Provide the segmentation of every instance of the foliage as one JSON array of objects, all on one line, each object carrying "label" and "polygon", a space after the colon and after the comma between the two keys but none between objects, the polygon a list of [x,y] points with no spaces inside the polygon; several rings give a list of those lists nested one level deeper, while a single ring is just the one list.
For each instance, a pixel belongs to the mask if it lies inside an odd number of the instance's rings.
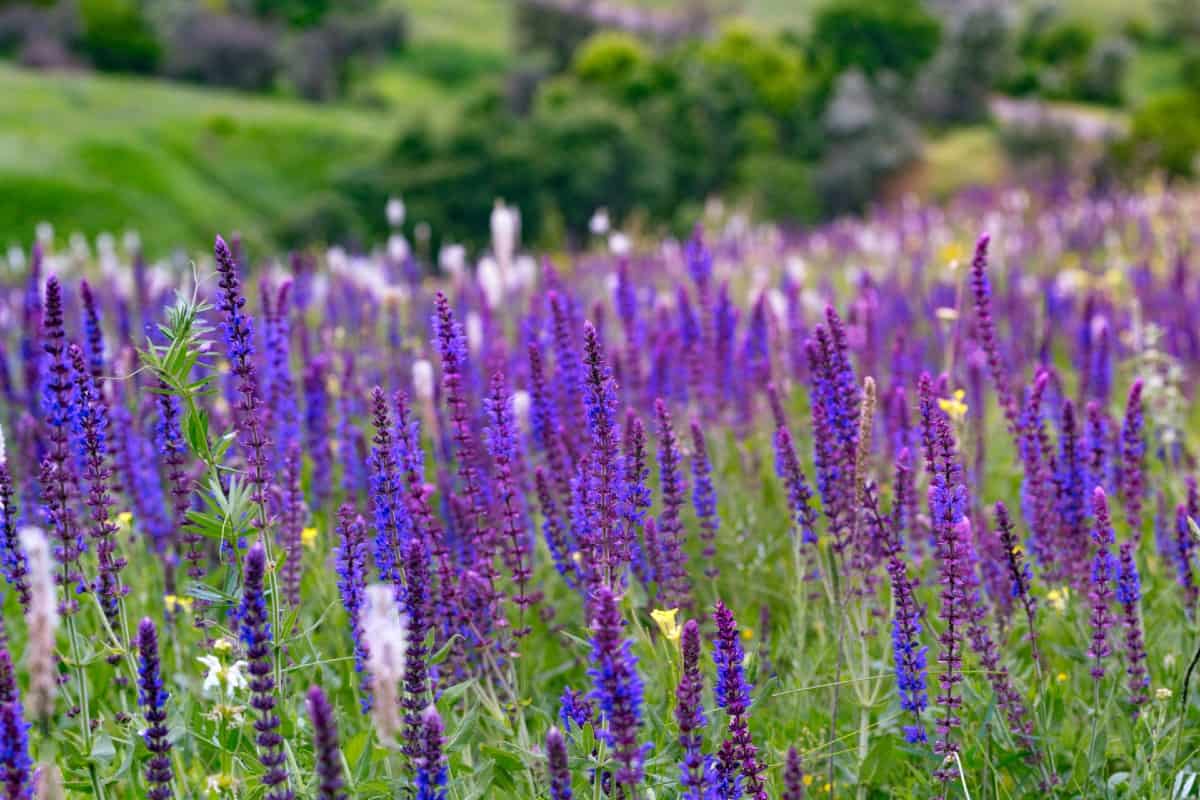
[{"label": "foliage", "polygon": [[910,79],[936,52],[942,28],[936,19],[928,13],[920,0],[831,0],[819,8],[814,17],[811,34],[812,48],[817,58],[835,75],[855,67],[871,77],[883,72],[893,72]]},{"label": "foliage", "polygon": [[81,50],[99,70],[146,73],[154,72],[161,60],[162,48],[157,36],[142,12],[136,0],[81,0],[80,7],[82,21]]},{"label": "foliage", "polygon": [[1163,169],[1171,177],[1193,177],[1200,166],[1200,110],[1196,94],[1183,89],[1158,95],[1150,100],[1134,114],[1129,137],[1116,145],[1116,156],[1126,167],[1138,172],[1147,168]]}]

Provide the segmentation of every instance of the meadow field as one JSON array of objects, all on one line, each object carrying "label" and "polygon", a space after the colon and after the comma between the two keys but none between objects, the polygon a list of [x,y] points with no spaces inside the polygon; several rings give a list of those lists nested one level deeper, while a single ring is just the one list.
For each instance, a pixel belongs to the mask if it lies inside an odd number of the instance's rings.
[{"label": "meadow field", "polygon": [[717,216],[684,240],[646,240],[614,232],[570,258],[526,252],[511,209],[497,209],[490,251],[472,268],[453,250],[432,270],[407,249],[402,203],[392,203],[393,240],[362,255],[335,249],[281,261],[233,235],[188,262],[146,262],[137,239],[60,242],[47,229],[30,252],[9,252],[1,286],[0,557],[5,584],[0,662],[0,797],[17,798],[672,798],[1181,798],[1197,796],[1197,527],[1195,368],[1200,359],[1194,226],[1200,197],[1183,189],[1087,196],[1068,185],[1046,194],[1001,188],[960,194],[942,207],[918,203],[793,234]]}]

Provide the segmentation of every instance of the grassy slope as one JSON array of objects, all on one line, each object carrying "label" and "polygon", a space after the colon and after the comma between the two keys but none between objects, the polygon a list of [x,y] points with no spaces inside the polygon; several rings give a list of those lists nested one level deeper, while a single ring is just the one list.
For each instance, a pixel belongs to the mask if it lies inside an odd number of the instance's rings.
[{"label": "grassy slope", "polygon": [[378,113],[322,108],[152,82],[92,76],[30,74],[3,65],[0,74],[0,204],[0,244],[28,239],[37,221],[70,220],[74,228],[88,233],[137,226],[153,250],[180,244],[197,245],[215,230],[240,229],[252,244],[266,241],[268,221],[326,183],[333,167],[382,145],[392,128],[389,117]]}]

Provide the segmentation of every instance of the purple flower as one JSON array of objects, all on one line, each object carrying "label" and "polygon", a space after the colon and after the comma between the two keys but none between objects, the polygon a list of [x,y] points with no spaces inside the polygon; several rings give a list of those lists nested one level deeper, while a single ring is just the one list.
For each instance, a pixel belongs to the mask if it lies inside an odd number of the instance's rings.
[{"label": "purple flower", "polygon": [[705,245],[703,238],[703,228],[697,224],[684,249],[684,258],[689,275],[699,288],[706,286],[711,278],[713,267],[713,258],[711,253]]},{"label": "purple flower", "polygon": [[250,677],[251,705],[258,713],[255,728],[259,759],[265,770],[261,780],[266,789],[265,800],[292,800],[293,794],[289,787],[283,738],[278,732],[280,720],[275,710],[277,686],[273,675],[272,640],[273,634],[269,620],[264,585],[266,566],[266,555],[261,542],[255,542],[246,555],[243,568],[243,594],[238,614],[240,639],[245,647]]},{"label": "purple flower", "polygon": [[681,457],[672,423],[671,415],[661,398],[655,404],[658,450],[659,475],[662,494],[662,510],[657,520],[657,530],[660,552],[658,556],[659,571],[657,577],[658,589],[667,607],[687,608],[691,606],[691,585],[686,566],[687,555],[684,549],[685,531],[680,515],[686,490],[680,468]]},{"label": "purple flower", "polygon": [[566,687],[560,698],[560,710],[559,715],[565,729],[569,733],[573,725],[581,730],[585,725],[595,723],[596,713],[594,705],[585,693]]},{"label": "purple flower", "polygon": [[[305,447],[311,457],[313,465],[311,483],[314,496],[318,505],[323,505],[329,498],[333,487],[332,476],[332,456],[330,444],[329,401],[326,385],[327,381],[328,361],[324,358],[318,357],[310,360],[305,367],[302,378],[304,399],[304,417]],[[290,391],[290,378],[286,386],[279,389],[281,395]],[[290,438],[295,437],[290,428],[281,431]],[[294,413],[294,409],[287,409],[288,413]]]},{"label": "purple flower", "polygon": [[204,576],[203,536],[189,521],[187,516],[192,500],[192,481],[189,471],[190,454],[182,433],[181,422],[183,412],[181,400],[167,391],[168,387],[160,381],[156,401],[159,416],[157,441],[166,469],[166,476],[170,498],[171,518],[169,523],[179,534],[179,549],[183,549],[182,558],[188,563],[187,576],[195,580]]},{"label": "purple flower", "polygon": [[492,377],[490,391],[484,403],[488,426],[485,430],[485,443],[493,462],[493,501],[499,505],[504,527],[504,541],[503,558],[517,589],[512,601],[517,607],[521,622],[513,634],[523,636],[529,633],[524,614],[534,601],[528,586],[532,574],[530,547],[530,538],[526,529],[526,511],[516,478],[516,474],[521,456],[512,406],[512,396],[507,392],[503,372],[496,372]]},{"label": "purple flower", "polygon": [[398,561],[400,550],[411,534],[411,525],[407,511],[400,494],[402,490],[388,402],[382,389],[376,385],[371,391],[372,423],[375,431],[370,459],[370,498],[374,514],[375,531],[374,550],[376,565],[383,580],[397,585],[399,581]]},{"label": "purple flower", "polygon": [[707,723],[703,705],[703,678],[699,665],[701,642],[699,623],[693,619],[684,624],[681,637],[682,670],[675,694],[676,698],[675,717],[679,730],[679,741],[684,753],[680,766],[681,778],[685,800],[707,800],[710,790],[706,760],[703,751],[703,730]]},{"label": "purple flower", "polygon": [[30,589],[28,581],[28,563],[18,537],[18,512],[15,504],[12,478],[7,459],[0,452],[0,567],[5,579],[17,595],[23,610],[28,611],[30,600]]},{"label": "purple flower", "polygon": [[344,785],[337,727],[334,711],[323,691],[317,686],[313,686],[307,691],[306,702],[313,731],[313,741],[318,782],[317,793],[318,800],[345,800],[347,795],[343,790]]},{"label": "purple flower", "polygon": [[139,654],[138,687],[138,698],[147,726],[142,735],[147,748],[152,754],[145,767],[145,779],[150,788],[147,794],[148,800],[167,800],[174,796],[171,785],[173,777],[170,755],[171,743],[168,738],[167,717],[165,706],[169,696],[163,686],[160,673],[157,630],[153,621],[147,617],[140,621],[137,637],[137,646]]},{"label": "purple flower", "polygon": [[740,642],[740,632],[734,617],[727,607],[718,599],[713,615],[716,631],[714,646],[714,661],[716,668],[715,698],[718,706],[725,710],[728,717],[728,731],[717,755],[719,784],[718,794],[735,798],[741,795],[740,780],[744,780],[746,792],[754,800],[766,800],[768,795],[762,778],[763,766],[759,760],[749,727],[750,685],[746,682],[743,669],[744,652]]},{"label": "purple flower", "polygon": [[366,598],[367,558],[366,525],[361,516],[356,515],[352,505],[344,504],[339,509],[336,531],[335,564],[338,575],[338,587],[340,596],[350,622],[350,627],[354,648],[355,671],[360,675],[361,704],[363,713],[369,712],[372,704],[370,673],[366,668],[368,655],[366,642],[363,637],[363,615]]},{"label": "purple flower", "polygon": [[624,481],[619,499],[619,506],[623,528],[623,540],[629,545],[631,565],[636,575],[644,582],[648,582],[646,549],[642,542],[642,530],[653,502],[651,490],[648,486],[650,472],[646,447],[646,432],[643,422],[631,409],[627,409],[624,431]]},{"label": "purple flower", "polygon": [[1145,491],[1143,470],[1145,449],[1142,399],[1143,385],[1139,378],[1130,388],[1119,442],[1120,450],[1120,495],[1125,508],[1126,518],[1136,538],[1140,539],[1142,523],[1142,505]]},{"label": "purple flower", "polygon": [[1011,583],[1011,596],[1022,604],[1028,624],[1028,636],[1034,661],[1040,662],[1036,622],[1037,600],[1031,590],[1032,572],[1028,563],[1024,558],[1024,552],[1014,530],[1014,525],[1004,504],[998,501],[995,505],[994,509],[1000,544],[1004,550],[1009,579]]},{"label": "purple flower", "polygon": [[43,407],[47,429],[48,452],[41,464],[39,482],[43,496],[43,507],[48,526],[57,542],[54,555],[62,570],[54,578],[62,590],[60,613],[66,615],[78,609],[78,602],[72,595],[70,587],[74,584],[77,594],[87,590],[79,563],[80,556],[86,549],[86,540],[75,515],[73,503],[75,481],[74,462],[69,445],[69,430],[76,413],[63,322],[61,287],[56,276],[50,276],[46,285],[44,326],[42,339],[46,357]]},{"label": "purple flower", "polygon": [[413,760],[419,756],[418,748],[421,731],[421,712],[430,702],[430,681],[426,638],[432,626],[430,589],[429,556],[423,541],[415,536],[404,549],[405,590],[402,605],[408,626],[405,659],[403,704],[405,711],[405,751]]},{"label": "purple flower", "polygon": [[780,796],[780,800],[804,800],[805,795],[804,776],[803,766],[800,754],[793,745],[788,751],[786,758],[783,776],[784,789]]},{"label": "purple flower", "polygon": [[[273,307],[269,287],[263,286],[264,342],[266,352],[265,375],[267,406],[271,411],[272,435],[275,443],[276,465],[282,460],[290,446],[300,444],[299,416],[291,370],[290,290],[292,282],[286,281],[279,287]],[[314,475],[314,488],[321,492],[328,492],[328,475],[323,475],[323,482]],[[319,504],[323,504],[327,496],[318,493]]]},{"label": "purple flower", "polygon": [[1200,594],[1200,589],[1197,585],[1192,561],[1195,545],[1188,522],[1189,518],[1187,507],[1183,504],[1179,504],[1176,509],[1173,559],[1176,567],[1177,578],[1185,593],[1185,601],[1189,614],[1194,614]]},{"label": "purple flower", "polygon": [[546,294],[551,313],[551,333],[555,362],[555,379],[559,410],[558,420],[571,440],[584,428],[583,409],[584,379],[582,373],[582,362],[579,357],[574,334],[564,299],[555,290]]},{"label": "purple flower", "polygon": [[901,708],[914,716],[914,723],[904,727],[905,739],[910,743],[927,742],[927,736],[921,716],[928,706],[926,665],[928,648],[920,643],[922,609],[915,598],[915,590],[920,581],[910,576],[908,566],[904,559],[904,545],[898,531],[880,517],[874,489],[870,485],[865,492],[868,521],[876,531],[884,535],[887,560],[886,567],[891,584],[894,610],[892,625],[892,650]]},{"label": "purple flower", "polygon": [[691,461],[691,468],[693,479],[692,502],[699,524],[700,538],[704,544],[703,555],[706,561],[705,576],[714,580],[719,575],[719,570],[715,563],[716,551],[716,539],[719,523],[716,492],[711,478],[712,470],[703,431],[698,420],[692,420],[690,427],[693,449]]},{"label": "purple flower", "polygon": [[1086,469],[1079,446],[1076,417],[1073,404],[1068,399],[1063,406],[1059,451],[1055,462],[1054,481],[1056,496],[1055,508],[1061,525],[1059,533],[1060,564],[1072,579],[1079,582],[1084,574],[1082,565],[1087,563],[1088,536],[1086,531],[1087,515],[1085,501]]},{"label": "purple flower", "polygon": [[638,742],[642,722],[643,684],[636,668],[637,661],[632,652],[633,640],[623,638],[624,622],[618,604],[618,597],[608,585],[601,584],[596,587],[589,602],[592,636],[591,668],[587,671],[594,684],[589,697],[597,703],[603,725],[597,734],[610,748],[617,766],[612,778],[618,785],[632,789],[642,782],[644,758],[649,747]]},{"label": "purple flower", "polygon": [[596,329],[588,322],[584,330],[585,399],[590,446],[586,476],[586,502],[589,536],[581,543],[586,551],[584,567],[590,574],[590,581],[615,586],[624,578],[624,572],[628,565],[630,548],[623,535],[618,515],[618,500],[624,484],[624,460],[621,452],[616,417],[616,384],[604,358]]},{"label": "purple flower", "polygon": [[1089,588],[1090,622],[1092,629],[1092,637],[1087,656],[1093,660],[1091,674],[1097,682],[1104,677],[1103,660],[1112,653],[1107,631],[1116,623],[1111,607],[1115,595],[1114,584],[1117,565],[1111,550],[1114,540],[1106,494],[1098,485],[1093,491],[1093,512],[1095,521],[1092,535],[1096,548],[1092,564]]},{"label": "purple flower", "polygon": [[6,800],[32,800],[34,793],[34,776],[32,763],[29,753],[28,732],[29,726],[23,717],[23,711],[20,701],[14,700],[0,705],[0,783]]},{"label": "purple flower", "polygon": [[772,406],[778,409],[774,437],[776,474],[783,480],[787,489],[789,504],[795,523],[801,532],[801,542],[806,545],[813,545],[817,544],[816,523],[816,510],[811,506],[812,495],[799,461],[791,434],[782,413],[775,387],[771,385],[768,390]]},{"label": "purple flower", "polygon": [[300,586],[303,570],[303,554],[302,531],[308,512],[301,484],[301,457],[298,443],[292,442],[285,453],[283,463],[284,474],[279,499],[279,538],[284,554],[284,559],[280,572],[282,592],[290,605],[295,608],[300,606]]},{"label": "purple flower", "polygon": [[1142,706],[1149,700],[1146,690],[1149,685],[1149,677],[1146,664],[1147,657],[1139,607],[1141,596],[1140,577],[1136,562],[1134,540],[1121,543],[1119,551],[1119,559],[1116,583],[1116,600],[1121,606],[1128,681],[1127,686],[1130,692],[1129,701],[1133,708],[1134,718],[1138,715]]},{"label": "purple flower", "polygon": [[1018,429],[1017,411],[1010,387],[1008,371],[1000,355],[995,324],[992,313],[992,292],[987,273],[987,251],[991,236],[984,234],[978,238],[971,268],[971,286],[977,322],[980,344],[984,352],[1000,406],[1011,432],[1016,433]]},{"label": "purple flower", "polygon": [[258,507],[257,528],[265,529],[267,504],[268,476],[267,442],[263,425],[264,405],[253,360],[252,319],[244,310],[246,300],[242,293],[236,261],[225,241],[218,235],[215,241],[214,250],[220,289],[217,306],[222,315],[221,329],[225,339],[227,356],[230,362],[237,395],[235,403],[234,423],[239,435],[239,445],[245,445],[253,501]]},{"label": "purple flower", "polygon": [[784,791],[779,796],[779,800],[804,800],[804,764],[800,760],[800,754],[795,747],[787,747],[787,759],[784,763]]},{"label": "purple flower", "polygon": [[415,781],[417,789],[416,800],[445,800],[447,793],[445,788],[448,780],[447,763],[443,750],[444,746],[444,728],[442,720],[436,708],[431,705],[422,713],[417,752],[419,754],[413,759],[416,770]]},{"label": "purple flower", "polygon": [[565,739],[562,733],[557,727],[552,726],[547,733],[546,744],[547,768],[550,787],[550,794],[551,800],[572,800],[571,776]]},{"label": "purple flower", "polygon": [[556,569],[570,587],[575,588],[578,584],[577,563],[571,558],[571,549],[561,522],[556,502],[549,488],[543,468],[539,467],[535,470],[535,486],[543,516],[542,533]]}]

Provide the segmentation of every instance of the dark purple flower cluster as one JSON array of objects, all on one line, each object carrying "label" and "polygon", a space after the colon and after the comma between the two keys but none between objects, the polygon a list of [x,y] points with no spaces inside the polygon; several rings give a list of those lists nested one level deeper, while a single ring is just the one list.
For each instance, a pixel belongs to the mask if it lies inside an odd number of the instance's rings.
[{"label": "dark purple flower cluster", "polygon": [[696,419],[689,424],[693,448],[691,459],[693,505],[699,524],[700,539],[704,544],[702,553],[706,563],[705,576],[714,580],[720,573],[714,561],[717,553],[716,538],[720,522],[717,507],[717,496],[712,480],[712,468],[702,427]]},{"label": "dark purple flower cluster", "polygon": [[1092,659],[1091,675],[1098,681],[1104,676],[1103,660],[1112,653],[1108,631],[1117,622],[1111,609],[1115,595],[1114,584],[1117,572],[1117,563],[1111,549],[1115,542],[1106,495],[1103,489],[1097,485],[1093,493],[1093,515],[1095,520],[1092,537],[1095,543],[1095,552],[1092,562],[1089,588],[1090,622],[1092,630],[1092,637],[1087,656]]},{"label": "dark purple flower cluster", "polygon": [[368,566],[367,562],[366,523],[348,503],[339,508],[336,532],[335,563],[338,576],[338,587],[343,606],[349,618],[354,650],[355,671],[360,675],[361,706],[364,713],[370,710],[372,703],[370,672],[366,669],[367,645],[363,637],[363,616],[366,599],[365,590]]},{"label": "dark purple flower cluster", "polygon": [[618,595],[608,586],[601,584],[594,591],[589,601],[592,636],[591,666],[588,671],[593,687],[589,696],[597,705],[602,726],[597,733],[607,744],[617,765],[612,777],[617,785],[632,789],[642,782],[644,775],[644,760],[650,745],[639,743],[642,722],[643,682],[637,671],[637,660],[632,651],[632,640],[624,638],[625,623],[620,611]]},{"label": "dark purple flower cluster", "polygon": [[274,675],[273,634],[269,620],[264,582],[267,567],[265,550],[260,542],[256,542],[246,554],[243,567],[243,594],[238,613],[240,639],[245,647],[249,674],[250,704],[259,715],[254,724],[260,761],[266,770],[262,777],[266,800],[292,800],[294,795],[289,787],[283,736],[278,731],[281,723],[276,708],[276,680]]},{"label": "dark purple flower cluster", "polygon": [[148,800],[168,800],[174,796],[172,786],[173,774],[170,756],[171,745],[166,724],[167,716],[165,706],[169,698],[161,680],[157,629],[151,618],[142,618],[137,635],[137,645],[139,656],[138,701],[147,725],[142,735],[147,748],[152,754],[145,767],[145,779],[150,788],[147,794]]},{"label": "dark purple flower cluster", "polygon": [[448,780],[447,762],[444,752],[444,724],[435,706],[431,705],[422,713],[417,747],[414,762],[416,769],[416,800],[445,800],[447,794],[446,787]]},{"label": "dark purple flower cluster", "polygon": [[684,753],[680,766],[681,778],[685,800],[706,800],[710,793],[708,762],[703,751],[703,730],[707,723],[703,705],[703,678],[700,668],[701,635],[697,620],[688,620],[683,626],[680,643],[681,661],[681,673],[675,694],[676,700],[675,717],[679,730],[679,741]]},{"label": "dark purple flower cluster", "polygon": [[750,686],[745,680],[743,662],[745,656],[740,640],[740,631],[733,615],[722,601],[717,601],[713,616],[716,632],[714,643],[714,661],[716,668],[716,680],[714,693],[717,705],[726,712],[728,719],[728,731],[716,755],[718,794],[723,797],[740,797],[743,783],[745,791],[752,800],[764,800],[768,797],[762,775],[764,767],[760,760],[749,727]]},{"label": "dark purple flower cluster", "polygon": [[323,691],[316,685],[307,690],[306,702],[313,731],[313,741],[316,760],[316,771],[318,780],[317,793],[318,800],[344,800],[347,796],[343,790],[344,784],[337,726],[334,711]]}]

